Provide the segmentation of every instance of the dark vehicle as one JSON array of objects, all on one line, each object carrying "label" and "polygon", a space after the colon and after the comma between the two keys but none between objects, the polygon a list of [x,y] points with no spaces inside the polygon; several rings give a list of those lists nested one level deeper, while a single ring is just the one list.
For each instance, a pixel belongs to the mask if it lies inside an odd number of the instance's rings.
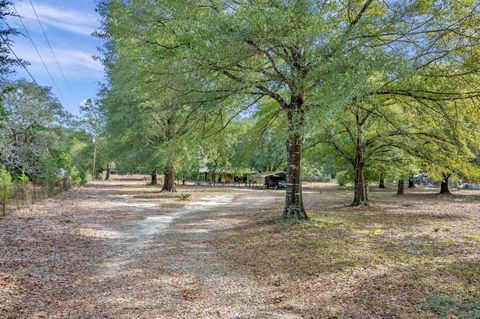
[{"label": "dark vehicle", "polygon": [[276,189],[284,189],[287,187],[286,174],[287,173],[281,172],[283,173],[278,173],[274,175],[266,176],[265,179],[265,186],[267,189],[271,188]]}]

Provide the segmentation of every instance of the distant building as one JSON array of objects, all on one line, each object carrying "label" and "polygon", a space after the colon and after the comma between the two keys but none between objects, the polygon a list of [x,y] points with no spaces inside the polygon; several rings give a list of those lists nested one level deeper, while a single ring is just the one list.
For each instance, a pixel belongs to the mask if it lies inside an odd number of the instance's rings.
[{"label": "distant building", "polygon": [[218,167],[214,168],[204,167],[199,170],[199,181],[203,182],[226,183],[246,183],[250,182],[252,176],[256,174],[256,171],[250,169]]}]

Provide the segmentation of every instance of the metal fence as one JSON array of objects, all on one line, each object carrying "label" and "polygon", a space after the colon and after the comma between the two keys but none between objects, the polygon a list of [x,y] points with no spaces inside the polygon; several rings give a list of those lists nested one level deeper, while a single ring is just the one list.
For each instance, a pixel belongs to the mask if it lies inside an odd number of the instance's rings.
[{"label": "metal fence", "polygon": [[[64,185],[58,182],[49,184],[43,183],[23,182],[14,182],[11,188],[10,196],[6,196],[6,202],[5,209],[3,209],[3,205],[0,205],[0,216],[9,214],[16,210],[32,205],[60,193],[64,190]],[[0,188],[0,195],[3,196],[3,190]]]}]

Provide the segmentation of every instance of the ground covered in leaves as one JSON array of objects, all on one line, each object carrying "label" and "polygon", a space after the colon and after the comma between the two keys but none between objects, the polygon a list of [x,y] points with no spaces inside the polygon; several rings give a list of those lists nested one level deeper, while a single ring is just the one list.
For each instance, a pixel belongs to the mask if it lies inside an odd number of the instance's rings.
[{"label": "ground covered in leaves", "polygon": [[161,193],[158,186],[147,186],[145,179],[117,177],[114,181],[94,183],[20,210],[0,220],[0,318],[463,318],[480,318],[480,193],[469,192],[439,198],[432,190],[417,189],[402,197],[395,196],[393,190],[372,190],[372,206],[359,208],[348,207],[352,192],[332,185],[306,185],[305,200],[311,219],[303,223],[279,221],[284,192],[239,188],[179,187],[179,191],[191,194],[187,201],[178,200],[175,194]]},{"label": "ground covered in leaves", "polygon": [[333,185],[305,194],[310,221],[302,223],[276,221],[282,204],[263,210],[254,216],[249,227],[243,228],[221,245],[229,250],[232,263],[247,266],[258,282],[277,287],[269,299],[270,303],[308,318],[480,318],[480,192],[456,192],[451,196],[437,196],[434,189],[412,189],[404,196],[395,196],[393,190],[374,189],[371,195],[373,203],[367,207],[356,208],[348,206],[352,199],[351,191],[339,189]]},{"label": "ground covered in leaves", "polygon": [[223,251],[217,249],[214,244],[248,221],[247,206],[254,211],[279,199],[266,193],[222,188],[179,187],[179,191],[191,194],[187,201],[181,201],[176,194],[160,192],[159,186],[146,186],[147,180],[117,179],[111,182],[97,182],[18,211],[0,220],[0,318],[298,318],[298,316],[266,302],[274,287],[263,286],[250,277],[242,267],[231,267],[224,257]]}]

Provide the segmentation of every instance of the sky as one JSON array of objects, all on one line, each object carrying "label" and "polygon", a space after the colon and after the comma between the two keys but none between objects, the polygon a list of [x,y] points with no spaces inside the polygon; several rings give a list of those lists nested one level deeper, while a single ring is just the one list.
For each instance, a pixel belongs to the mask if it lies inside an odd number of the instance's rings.
[{"label": "sky", "polygon": [[[53,92],[68,112],[79,114],[79,105],[88,98],[95,97],[100,82],[104,82],[104,73],[102,63],[94,60],[93,56],[99,55],[98,47],[103,44],[100,40],[91,36],[92,32],[100,25],[99,16],[95,11],[95,0],[31,0],[58,62],[60,70],[43,34],[29,0],[14,0],[14,5],[17,10],[40,53],[41,59],[26,34],[19,18],[10,16],[8,23],[24,34],[13,38],[14,44],[13,49],[20,58],[29,62],[28,69],[38,83],[43,86],[53,87]],[[21,67],[17,67],[13,78],[32,79]],[[51,79],[42,63],[43,59],[53,79]]]}]

